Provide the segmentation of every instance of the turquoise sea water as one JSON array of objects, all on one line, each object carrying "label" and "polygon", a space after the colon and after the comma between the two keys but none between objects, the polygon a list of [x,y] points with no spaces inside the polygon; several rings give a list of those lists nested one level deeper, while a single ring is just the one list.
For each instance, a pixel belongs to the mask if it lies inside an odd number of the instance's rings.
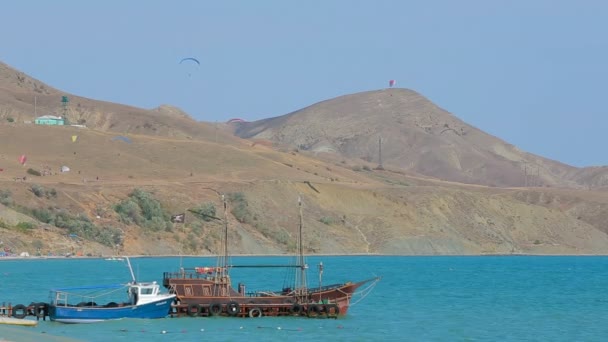
[{"label": "turquoise sea water", "polygon": [[[434,257],[347,256],[343,257],[309,257],[309,286],[318,286],[316,264],[322,260],[325,267],[323,284],[364,279],[377,275],[384,277],[368,296],[353,306],[346,317],[338,319],[276,318],[266,317],[255,319],[225,318],[170,318],[158,320],[124,320],[82,325],[66,325],[42,320],[37,327],[0,327],[0,339],[19,341],[55,341],[64,340],[97,341],[235,341],[249,340],[270,341],[582,341],[607,341],[608,334],[608,257],[540,257],[532,256]],[[48,289],[56,287],[122,282],[131,279],[124,262],[98,259],[51,259],[47,260],[0,260],[0,278],[2,282],[1,301],[23,304],[38,301],[48,301]],[[163,271],[176,271],[181,263],[186,267],[214,265],[214,258],[134,258],[132,264],[138,279],[144,281],[161,280]],[[234,283],[245,282],[248,289],[276,289],[283,285],[284,272],[277,269],[235,269],[231,272]],[[276,257],[233,257],[233,264],[284,263],[288,258]]]}]

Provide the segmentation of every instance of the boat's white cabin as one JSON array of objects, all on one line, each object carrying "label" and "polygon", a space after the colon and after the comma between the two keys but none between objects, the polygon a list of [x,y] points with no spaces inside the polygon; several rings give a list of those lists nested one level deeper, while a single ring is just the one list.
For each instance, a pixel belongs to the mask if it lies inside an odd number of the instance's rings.
[{"label": "boat's white cabin", "polygon": [[137,305],[146,303],[158,300],[160,296],[162,297],[167,295],[160,294],[160,285],[155,281],[151,282],[137,283],[130,284],[129,295],[132,302]]}]

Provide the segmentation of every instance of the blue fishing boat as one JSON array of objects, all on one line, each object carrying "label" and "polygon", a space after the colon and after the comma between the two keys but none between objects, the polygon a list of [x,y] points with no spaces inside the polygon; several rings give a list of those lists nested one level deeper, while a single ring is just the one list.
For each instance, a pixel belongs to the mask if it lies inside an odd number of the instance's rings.
[{"label": "blue fishing boat", "polygon": [[[126,284],[98,285],[55,289],[51,290],[51,301],[48,308],[49,317],[53,321],[65,323],[91,323],[109,320],[128,318],[153,319],[166,317],[169,313],[176,294],[161,293],[160,286],[157,282],[136,282],[129,259],[126,258],[133,280]],[[126,289],[126,300],[116,300],[118,294],[124,295]],[[97,303],[103,301],[102,305]]]}]

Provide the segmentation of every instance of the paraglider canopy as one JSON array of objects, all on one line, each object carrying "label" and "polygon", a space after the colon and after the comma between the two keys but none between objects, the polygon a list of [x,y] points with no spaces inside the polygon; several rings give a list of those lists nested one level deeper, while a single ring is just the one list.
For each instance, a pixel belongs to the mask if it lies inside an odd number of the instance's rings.
[{"label": "paraglider canopy", "polygon": [[247,122],[243,119],[239,118],[233,118],[229,120],[228,119],[227,123],[242,123]]},{"label": "paraglider canopy", "polygon": [[396,81],[393,79],[394,80],[389,80],[389,87],[393,87],[395,85]]},{"label": "paraglider canopy", "polygon": [[179,64],[181,64],[188,61],[191,61],[199,65],[200,65],[200,63],[196,58],[190,57],[186,57],[188,58],[183,58],[180,62]]},{"label": "paraglider canopy", "polygon": [[24,165],[26,163],[27,159],[28,158],[24,155],[22,155],[19,157],[19,161],[21,165]]},{"label": "paraglider canopy", "polygon": [[73,143],[74,142],[78,139],[78,136],[76,135],[72,135],[71,139]]},{"label": "paraglider canopy", "polygon": [[179,65],[183,64],[188,66],[186,66],[182,67],[187,69],[188,73],[188,77],[192,77],[192,72],[196,67],[196,69],[200,66],[200,62],[195,58],[191,57],[187,57],[180,60]]}]

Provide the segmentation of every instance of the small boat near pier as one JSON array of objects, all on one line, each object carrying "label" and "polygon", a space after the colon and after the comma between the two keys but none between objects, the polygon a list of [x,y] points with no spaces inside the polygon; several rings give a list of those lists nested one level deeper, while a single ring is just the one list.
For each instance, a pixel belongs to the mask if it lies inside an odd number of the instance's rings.
[{"label": "small boat near pier", "polygon": [[[99,285],[65,288],[51,290],[51,301],[48,305],[48,315],[51,321],[66,323],[91,323],[109,320],[128,318],[154,319],[168,316],[176,294],[161,293],[160,286],[157,282],[136,282],[129,259],[127,256],[126,260],[133,280],[126,284]],[[118,293],[124,293],[126,288],[127,300],[116,300]],[[99,304],[103,299],[103,303]]]}]

